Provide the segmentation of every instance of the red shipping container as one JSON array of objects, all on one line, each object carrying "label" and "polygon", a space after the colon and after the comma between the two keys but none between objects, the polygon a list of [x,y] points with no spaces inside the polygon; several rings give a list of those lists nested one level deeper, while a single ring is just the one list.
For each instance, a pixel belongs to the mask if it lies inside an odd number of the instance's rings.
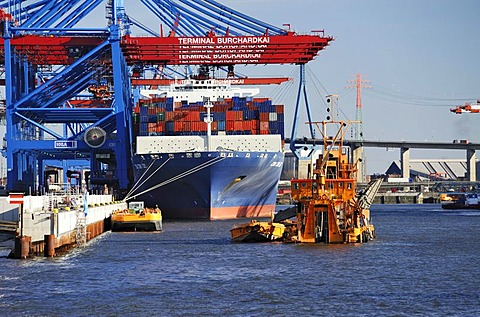
[{"label": "red shipping container", "polygon": [[199,131],[200,128],[199,123],[200,122],[191,122],[190,124],[190,128],[191,130],[189,131],[195,131],[193,132]]},{"label": "red shipping container", "polygon": [[184,130],[183,131],[183,126],[184,122],[180,121],[174,121],[174,131],[177,132],[183,132]]},{"label": "red shipping container", "polygon": [[246,120],[248,121],[244,121],[244,126],[245,130],[251,130],[258,129],[259,125],[257,120]]},{"label": "red shipping container", "polygon": [[234,131],[234,127],[235,121],[229,120],[227,120],[226,123],[226,131]]},{"label": "red shipping container", "polygon": [[191,122],[191,130],[189,131],[198,132],[202,132],[207,131],[207,126],[206,122],[196,121],[198,122]]},{"label": "red shipping container", "polygon": [[199,122],[191,122],[191,131],[199,131],[200,127],[199,126]]},{"label": "red shipping container", "polygon": [[235,120],[243,120],[243,111],[235,111]]},{"label": "red shipping container", "polygon": [[166,111],[165,114],[165,121],[173,121],[173,119],[175,115],[176,114],[172,111]]},{"label": "red shipping container", "polygon": [[190,111],[187,116],[186,119],[187,121],[196,122],[200,121],[200,112],[198,111]]},{"label": "red shipping container", "polygon": [[260,112],[260,116],[259,117],[260,121],[269,121],[269,113],[267,112]]},{"label": "red shipping container", "polygon": [[244,122],[242,121],[234,121],[234,129],[232,130],[239,131],[245,130],[244,126]]},{"label": "red shipping container", "polygon": [[166,102],[166,97],[158,97],[150,99],[153,101],[151,102],[157,103],[162,102]]},{"label": "red shipping container", "polygon": [[148,123],[148,132],[156,132],[156,123]]},{"label": "red shipping container", "polygon": [[156,131],[159,132],[164,132],[165,130],[165,122],[163,121],[161,122],[157,122],[157,127]]},{"label": "red shipping container", "polygon": [[235,115],[234,111],[226,111],[226,120],[229,121],[234,121],[235,119]]},{"label": "red shipping container", "polygon": [[277,105],[275,107],[276,109],[276,113],[284,113],[284,105]]},{"label": "red shipping container", "polygon": [[[262,121],[258,124],[260,124],[260,131],[267,131],[268,133],[269,127],[269,122],[264,122]],[[265,133],[260,133],[263,134]]]},{"label": "red shipping container", "polygon": [[270,99],[268,98],[264,98],[256,97],[258,98],[253,98],[253,101],[256,102],[262,102],[267,101]]},{"label": "red shipping container", "polygon": [[188,114],[188,112],[178,111],[174,111],[174,114],[172,120],[175,121],[184,121],[184,119]]}]

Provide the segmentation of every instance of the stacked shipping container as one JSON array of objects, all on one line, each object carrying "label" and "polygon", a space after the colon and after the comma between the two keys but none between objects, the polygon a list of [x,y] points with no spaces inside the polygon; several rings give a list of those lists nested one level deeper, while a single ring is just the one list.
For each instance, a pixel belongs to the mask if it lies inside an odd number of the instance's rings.
[{"label": "stacked shipping container", "polygon": [[[284,140],[284,105],[272,105],[272,101],[267,98],[246,98],[234,97],[214,102],[210,112],[213,119],[211,130],[213,135],[222,134],[230,135],[249,134],[280,134]],[[179,102],[174,102],[172,98],[154,98],[140,101],[134,109],[133,117],[134,131],[138,136],[161,135],[207,135],[207,125],[204,120],[208,114],[202,102],[193,103]]]}]

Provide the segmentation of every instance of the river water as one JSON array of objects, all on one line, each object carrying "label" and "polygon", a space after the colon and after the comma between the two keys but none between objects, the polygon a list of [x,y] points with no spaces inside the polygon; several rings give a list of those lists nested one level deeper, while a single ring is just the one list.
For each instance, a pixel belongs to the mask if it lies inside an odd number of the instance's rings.
[{"label": "river water", "polygon": [[12,260],[6,258],[7,250],[0,251],[0,316],[315,316],[480,316],[480,211],[443,211],[439,205],[372,205],[372,215],[378,238],[365,244],[345,245],[309,245],[272,243],[258,244],[238,244],[230,242],[229,229],[242,220],[202,222],[165,222],[162,233],[107,233],[89,243],[85,248],[73,250],[64,256],[53,258],[36,258],[28,260]]}]

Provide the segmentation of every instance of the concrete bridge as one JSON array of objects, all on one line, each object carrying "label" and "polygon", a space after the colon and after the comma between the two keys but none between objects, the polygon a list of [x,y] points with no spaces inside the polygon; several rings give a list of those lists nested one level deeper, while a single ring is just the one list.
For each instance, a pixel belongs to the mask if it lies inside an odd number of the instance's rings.
[{"label": "concrete bridge", "polygon": [[[467,181],[476,182],[476,150],[480,150],[480,144],[472,143],[465,141],[454,142],[450,143],[442,142],[427,142],[405,141],[370,141],[366,140],[362,141],[345,140],[343,145],[350,147],[352,150],[353,161],[363,157],[363,151],[364,147],[386,148],[396,148],[400,149],[400,158],[402,174],[403,178],[410,178],[410,149],[413,148],[423,149],[452,150],[462,150],[466,152],[467,172]],[[318,139],[297,139],[296,144],[300,146],[303,144],[308,145],[316,144],[317,145],[323,145],[322,140]],[[360,181],[364,179],[362,173],[364,169],[360,168],[357,174],[357,180]],[[286,139],[284,143],[289,143],[291,139]]]}]

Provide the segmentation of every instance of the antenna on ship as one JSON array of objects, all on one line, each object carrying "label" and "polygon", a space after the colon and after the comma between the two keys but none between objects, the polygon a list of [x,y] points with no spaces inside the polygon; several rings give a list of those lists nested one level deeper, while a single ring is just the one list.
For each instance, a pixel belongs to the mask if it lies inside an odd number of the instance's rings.
[{"label": "antenna on ship", "polygon": [[214,105],[210,102],[210,98],[208,97],[204,97],[204,106],[207,110],[207,114],[203,121],[207,123],[207,151],[211,151],[211,124],[213,121],[211,114],[211,109],[213,106]]}]

